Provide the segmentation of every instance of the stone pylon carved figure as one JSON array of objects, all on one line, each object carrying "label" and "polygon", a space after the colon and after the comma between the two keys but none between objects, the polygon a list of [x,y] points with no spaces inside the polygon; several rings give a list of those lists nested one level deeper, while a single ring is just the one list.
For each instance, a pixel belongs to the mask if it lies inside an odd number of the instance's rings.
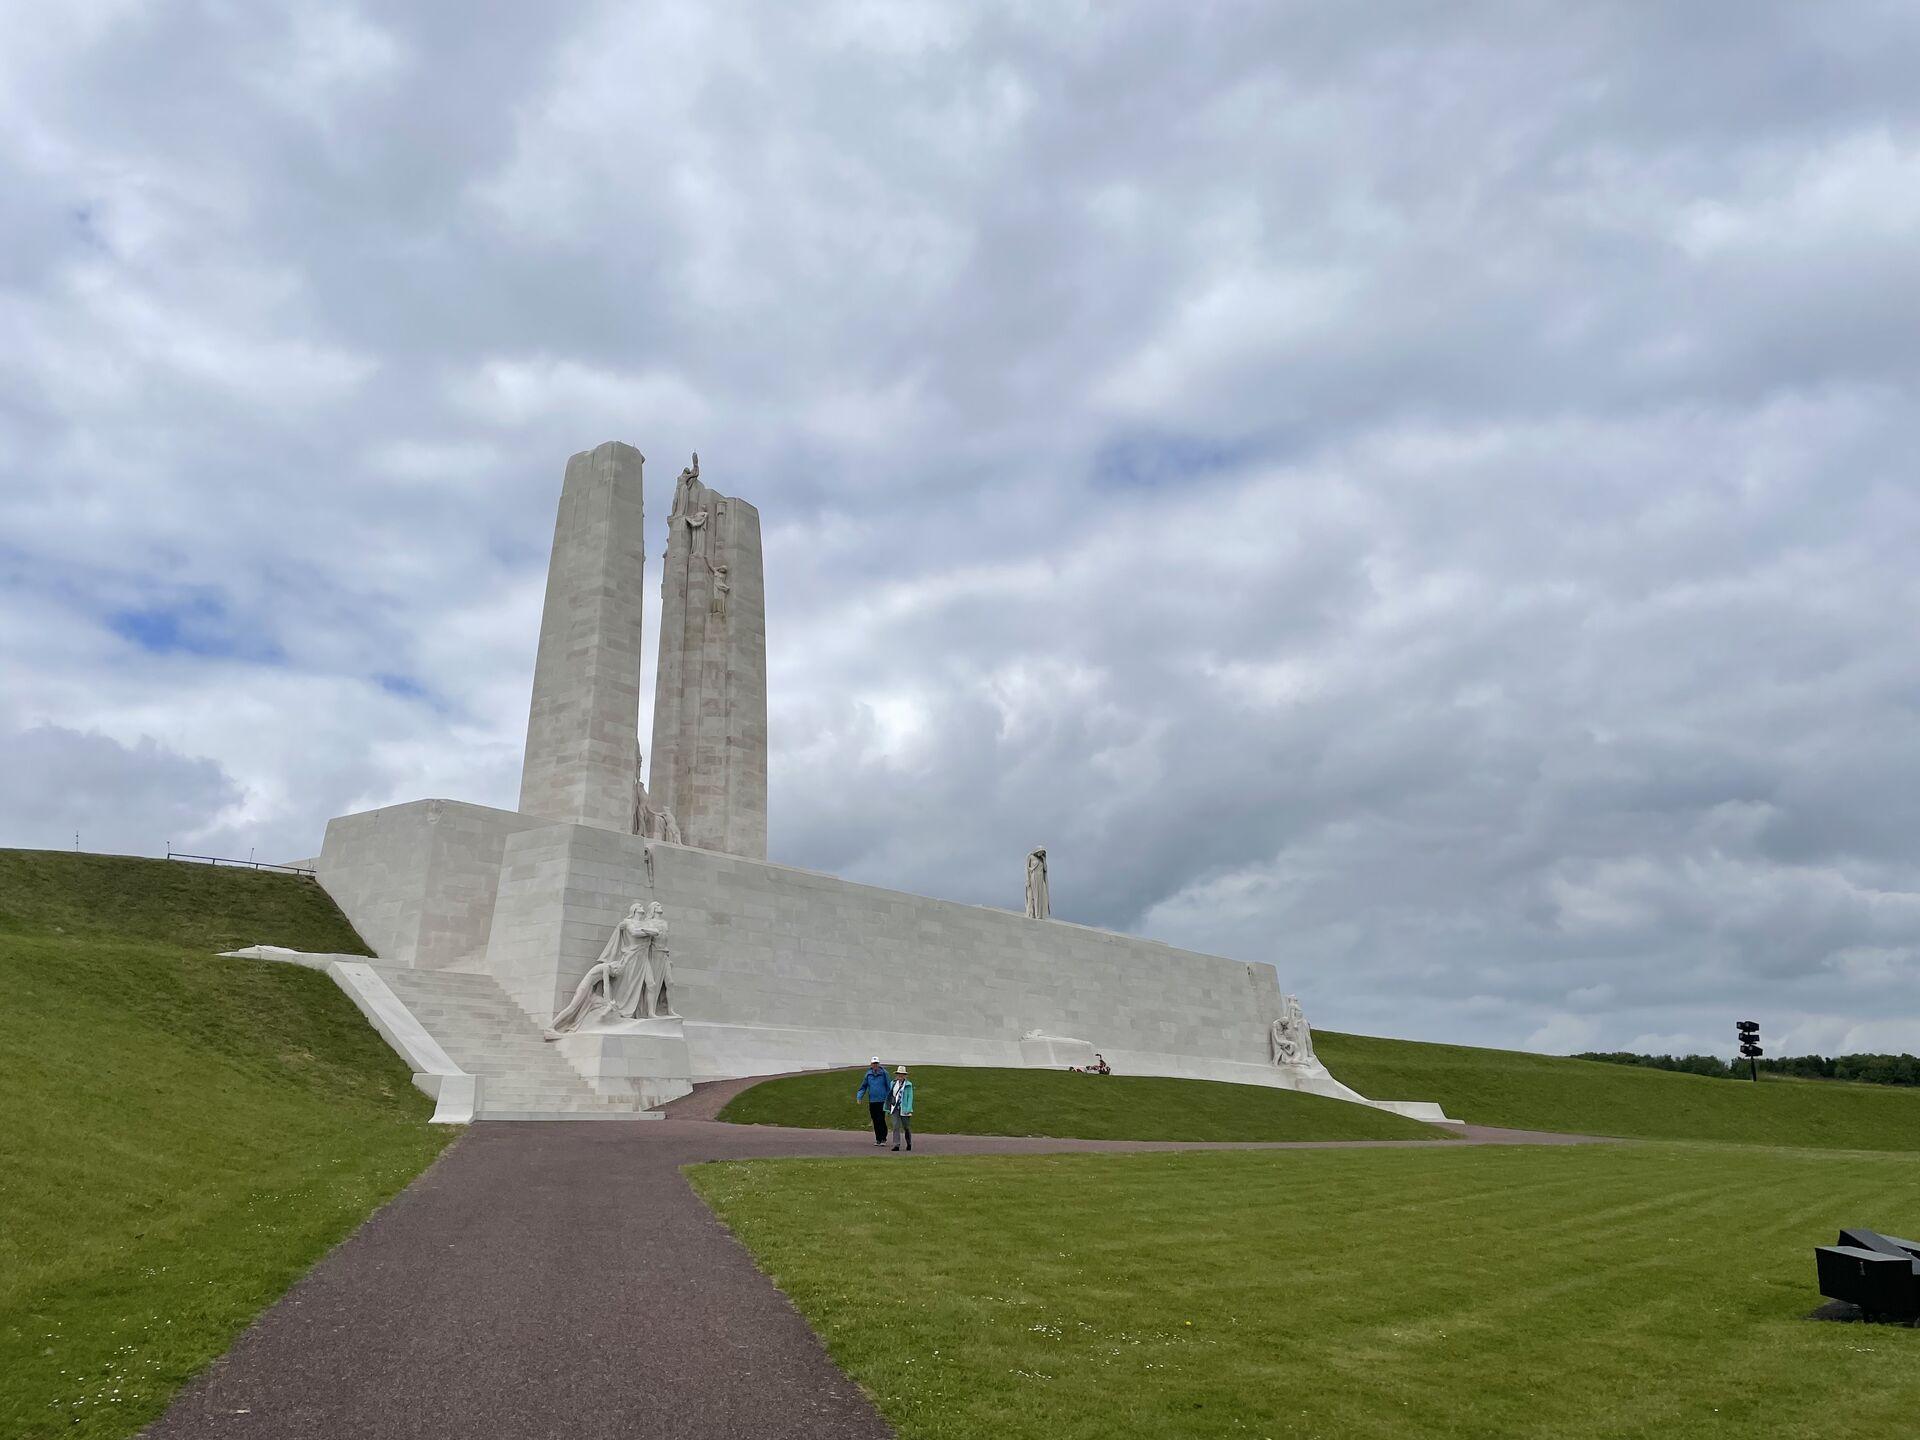
[{"label": "stone pylon carved figure", "polygon": [[582,1029],[638,1018],[643,1009],[647,1018],[676,1018],[669,1004],[670,963],[665,940],[668,928],[660,902],[636,901],[613,931],[599,957],[583,977],[569,1003],[555,1015],[545,1034],[550,1041]]},{"label": "stone pylon carved figure", "polygon": [[633,833],[644,838],[678,845],[684,843],[677,823],[671,811],[654,806],[641,776],[643,767],[642,756],[636,739],[634,789]]},{"label": "stone pylon carved figure", "polygon": [[752,504],[715,492],[701,481],[697,454],[676,481],[662,583],[662,607],[649,791],[654,808],[674,815],[688,845],[764,861],[767,836],[767,728],[765,603],[760,520]]},{"label": "stone pylon carved figure", "polygon": [[1272,1062],[1284,1066],[1312,1066],[1318,1063],[1313,1048],[1311,1031],[1297,996],[1292,993],[1283,996],[1283,1012],[1281,1018],[1273,1022],[1271,1029]]},{"label": "stone pylon carved figure", "polygon": [[1027,858],[1026,873],[1026,913],[1029,918],[1046,919],[1050,917],[1050,897],[1047,867],[1046,850],[1040,848],[1032,851]]}]

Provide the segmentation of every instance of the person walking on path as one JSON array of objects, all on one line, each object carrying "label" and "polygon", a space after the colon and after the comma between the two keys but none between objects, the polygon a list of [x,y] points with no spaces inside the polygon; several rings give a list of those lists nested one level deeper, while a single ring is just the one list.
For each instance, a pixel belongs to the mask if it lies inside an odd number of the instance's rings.
[{"label": "person walking on path", "polygon": [[908,1077],[907,1067],[901,1065],[897,1069],[889,1103],[893,1125],[893,1151],[900,1151],[903,1136],[908,1153],[913,1148],[910,1122],[913,1110],[913,1083]]},{"label": "person walking on path", "polygon": [[864,1098],[868,1103],[876,1147],[887,1142],[888,1126],[887,1113],[891,1096],[891,1090],[885,1069],[876,1055],[872,1059],[855,1093],[856,1102]]}]

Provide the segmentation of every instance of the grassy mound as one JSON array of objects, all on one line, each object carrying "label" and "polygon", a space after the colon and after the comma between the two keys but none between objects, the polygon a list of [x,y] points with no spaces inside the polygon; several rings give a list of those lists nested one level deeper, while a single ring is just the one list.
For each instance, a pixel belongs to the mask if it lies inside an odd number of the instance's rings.
[{"label": "grassy mound", "polygon": [[1638,1138],[1719,1140],[1768,1145],[1899,1151],[1920,1150],[1920,1092],[1766,1077],[1756,1084],[1560,1057],[1315,1032],[1316,1051],[1338,1078],[1365,1094],[1439,1101],[1452,1118],[1480,1124]]},{"label": "grassy mound", "polygon": [[0,852],[0,1216],[0,1435],[126,1436],[153,1418],[180,1384],[227,1347],[238,1329],[437,1155],[450,1134],[426,1126],[432,1104],[412,1088],[407,1071],[327,976],[298,967],[218,958],[209,950],[255,942],[361,954],[365,948],[323,892],[305,878],[56,852]]},{"label": "grassy mound", "polygon": [[300,876],[128,857],[48,851],[0,850],[0,935],[102,936],[121,941],[153,940],[177,947],[218,952],[260,943],[319,953],[371,954],[350,923],[315,882]]},{"label": "grassy mound", "polygon": [[[1448,1132],[1389,1113],[1337,1100],[1257,1086],[1133,1076],[1098,1077],[1057,1071],[911,1066],[916,1092],[915,1129],[933,1133],[1141,1140],[1252,1141],[1445,1138]],[[870,1124],[867,1105],[851,1098],[861,1072],[857,1068],[770,1080],[736,1095],[719,1117],[733,1123],[858,1130]]]},{"label": "grassy mound", "polygon": [[1392,1437],[1799,1437],[1911,1434],[1920,1405],[1920,1331],[1804,1321],[1819,1302],[1810,1250],[1848,1222],[1911,1235],[1920,1220],[1920,1158],[1650,1143],[1632,1147],[1496,1147],[942,1159],[888,1170],[881,1203],[842,1161],[777,1161],[695,1167],[691,1179],[907,1440],[1079,1440],[1083,1437]]}]

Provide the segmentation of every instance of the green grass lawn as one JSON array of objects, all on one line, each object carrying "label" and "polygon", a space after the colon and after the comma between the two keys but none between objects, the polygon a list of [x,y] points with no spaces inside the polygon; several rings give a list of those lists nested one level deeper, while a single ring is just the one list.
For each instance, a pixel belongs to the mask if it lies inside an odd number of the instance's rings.
[{"label": "green grass lawn", "polygon": [[[1341,1101],[1260,1086],[1129,1076],[1091,1076],[1058,1071],[909,1066],[915,1082],[915,1132],[1077,1138],[1212,1141],[1255,1141],[1448,1138],[1448,1132],[1396,1115]],[[719,1117],[733,1123],[862,1130],[870,1124],[867,1104],[852,1099],[861,1071],[849,1070],[800,1075],[764,1082],[735,1096]]]},{"label": "green grass lawn", "polygon": [[0,934],[60,936],[101,935],[123,940],[149,939],[195,950],[217,952],[262,943],[321,953],[371,954],[348,921],[314,881],[297,876],[141,858],[48,851],[0,850]]},{"label": "green grass lawn", "polygon": [[1912,1435],[1920,1415],[1920,1331],[1803,1320],[1818,1303],[1810,1250],[1848,1222],[1909,1234],[1920,1228],[1920,1158],[1711,1145],[1639,1144],[1558,1148],[1489,1147],[948,1159],[890,1168],[878,1202],[869,1170],[843,1161],[779,1161],[694,1167],[690,1177],[908,1440],[1073,1440],[1077,1437],[1542,1437],[1815,1437]]},{"label": "green grass lawn", "polygon": [[294,966],[217,958],[209,950],[256,942],[363,954],[365,948],[317,885],[296,877],[62,853],[0,852],[0,1368],[0,1436],[126,1436],[157,1415],[179,1385],[228,1346],[238,1329],[436,1156],[453,1132],[427,1127],[432,1103],[412,1088],[407,1071],[327,976]]},{"label": "green grass lawn", "polygon": [[1920,1150],[1920,1090],[1764,1078],[1756,1084],[1534,1054],[1316,1032],[1315,1050],[1337,1078],[1368,1096],[1439,1101],[1450,1117],[1479,1124],[1641,1138],[1718,1140],[1757,1144],[1904,1151]]}]

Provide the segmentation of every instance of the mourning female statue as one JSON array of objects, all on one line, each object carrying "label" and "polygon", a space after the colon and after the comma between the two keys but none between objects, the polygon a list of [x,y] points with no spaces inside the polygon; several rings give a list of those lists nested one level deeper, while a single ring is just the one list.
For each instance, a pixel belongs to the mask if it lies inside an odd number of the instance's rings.
[{"label": "mourning female statue", "polygon": [[1296,994],[1288,994],[1283,997],[1283,1012],[1281,1018],[1273,1022],[1271,1029],[1272,1060],[1274,1064],[1286,1066],[1309,1066],[1318,1063],[1313,1049],[1311,1032]]},{"label": "mourning female statue", "polygon": [[1026,913],[1029,918],[1046,919],[1050,914],[1050,898],[1047,871],[1046,853],[1044,849],[1034,849],[1027,858],[1026,895]]},{"label": "mourning female statue", "polygon": [[555,1015],[545,1034],[549,1041],[593,1023],[635,1019],[644,1008],[646,1018],[676,1018],[668,1001],[670,966],[665,939],[668,928],[660,903],[636,901],[613,931],[595,964],[587,970],[569,1003]]}]

